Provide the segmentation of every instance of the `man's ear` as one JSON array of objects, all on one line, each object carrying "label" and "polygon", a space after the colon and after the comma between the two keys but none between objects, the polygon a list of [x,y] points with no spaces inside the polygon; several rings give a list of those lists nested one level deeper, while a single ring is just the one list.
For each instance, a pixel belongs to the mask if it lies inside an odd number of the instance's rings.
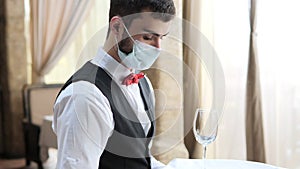
[{"label": "man's ear", "polygon": [[118,16],[114,16],[110,21],[110,28],[112,33],[116,35],[122,35],[123,33],[123,26],[121,22],[122,22],[121,18]]}]

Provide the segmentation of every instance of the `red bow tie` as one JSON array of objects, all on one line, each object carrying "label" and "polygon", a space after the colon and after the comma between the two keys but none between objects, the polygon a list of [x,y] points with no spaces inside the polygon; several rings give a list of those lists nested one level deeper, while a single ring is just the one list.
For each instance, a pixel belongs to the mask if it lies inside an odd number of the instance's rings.
[{"label": "red bow tie", "polygon": [[123,81],[122,84],[127,86],[132,84],[140,82],[139,81],[139,79],[144,78],[144,73],[141,73],[135,74],[132,73],[126,77]]}]

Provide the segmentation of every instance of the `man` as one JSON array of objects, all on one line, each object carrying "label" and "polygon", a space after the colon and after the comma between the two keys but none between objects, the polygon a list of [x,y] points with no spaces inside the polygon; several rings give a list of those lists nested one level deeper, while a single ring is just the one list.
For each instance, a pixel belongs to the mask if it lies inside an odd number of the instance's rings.
[{"label": "man", "polygon": [[151,66],[158,56],[160,51],[161,39],[168,34],[171,20],[173,19],[175,12],[174,4],[172,0],[111,0],[108,33],[104,46],[100,49],[95,57],[81,68],[66,82],[58,96],[54,106],[54,117],[53,128],[58,140],[58,150],[57,169],[120,169],[124,168],[131,169],[143,169],[158,168],[163,166],[163,164],[155,160],[150,154],[149,148],[151,143],[151,138],[154,134],[155,119],[153,90],[148,78],[143,75],[140,71],[147,69]]}]

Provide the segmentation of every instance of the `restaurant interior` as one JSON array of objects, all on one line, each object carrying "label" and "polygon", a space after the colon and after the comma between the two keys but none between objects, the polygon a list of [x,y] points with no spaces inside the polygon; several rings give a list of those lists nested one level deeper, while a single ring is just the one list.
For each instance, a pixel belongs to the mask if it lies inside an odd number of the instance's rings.
[{"label": "restaurant interior", "polygon": [[[207,165],[207,169],[219,168],[224,165],[230,168],[283,168],[300,169],[300,81],[299,77],[300,45],[299,0],[174,0],[176,8],[176,15],[168,35],[162,41],[162,52],[150,69],[144,71],[151,82],[155,96],[156,130],[151,149],[153,156],[171,169],[181,168],[195,168],[200,165]],[[62,86],[76,70],[96,55],[99,48],[105,41],[109,23],[108,18],[110,0],[63,1],[15,0],[0,0],[0,169],[54,169],[57,161],[57,138],[52,128],[54,102]],[[193,130],[195,123],[195,113],[198,108],[217,114],[216,131],[214,139],[207,147],[205,162],[203,158],[204,146],[197,142],[197,135]]]}]

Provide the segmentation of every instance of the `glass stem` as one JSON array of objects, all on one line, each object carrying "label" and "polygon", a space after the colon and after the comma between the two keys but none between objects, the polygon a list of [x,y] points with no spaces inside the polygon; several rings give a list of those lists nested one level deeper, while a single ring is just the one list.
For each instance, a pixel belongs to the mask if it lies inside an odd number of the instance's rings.
[{"label": "glass stem", "polygon": [[201,158],[206,159],[206,150],[207,146],[205,144],[203,147],[203,157]]}]

